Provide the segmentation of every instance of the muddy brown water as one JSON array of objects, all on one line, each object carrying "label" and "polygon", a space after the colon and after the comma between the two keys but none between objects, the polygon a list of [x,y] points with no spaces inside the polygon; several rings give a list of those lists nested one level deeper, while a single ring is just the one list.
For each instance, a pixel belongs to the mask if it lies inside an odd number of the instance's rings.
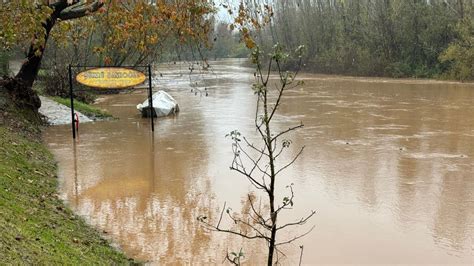
[{"label": "muddy brown water", "polygon": [[[303,264],[384,263],[473,264],[474,198],[474,85],[427,81],[348,78],[305,74],[298,76],[306,82],[302,87],[288,91],[275,125],[278,131],[303,120],[306,127],[291,136],[292,145],[282,163],[296,153],[300,146],[306,145],[304,154],[278,181],[280,197],[286,196],[284,186],[293,182],[296,195],[294,209],[282,215],[281,222],[299,219],[311,210],[318,212],[306,225],[281,235],[281,241],[302,232],[314,225],[315,229],[304,238],[284,247],[283,265],[298,263],[300,245],[304,245]],[[151,134],[149,121],[140,117],[136,105],[144,100],[146,93],[141,91],[104,97],[99,105],[120,119],[80,125],[79,139],[73,144],[69,125],[50,127],[43,136],[59,163],[60,193],[72,209],[105,234],[129,256],[156,264],[171,263],[207,264],[224,262],[226,251],[244,250],[247,262],[264,264],[266,248],[263,243],[242,240],[225,234],[205,231],[196,218],[202,214],[216,220],[224,203],[238,212],[252,187],[245,179],[229,170],[232,157],[231,142],[223,136],[236,128],[256,141],[256,131],[252,128],[255,98],[249,86],[253,79],[252,70],[241,60],[225,60],[214,63],[211,72],[190,74],[186,64],[162,65],[156,83],[176,98],[182,108],[178,116],[156,119],[156,133]],[[191,93],[192,86],[207,87],[208,96]]]}]

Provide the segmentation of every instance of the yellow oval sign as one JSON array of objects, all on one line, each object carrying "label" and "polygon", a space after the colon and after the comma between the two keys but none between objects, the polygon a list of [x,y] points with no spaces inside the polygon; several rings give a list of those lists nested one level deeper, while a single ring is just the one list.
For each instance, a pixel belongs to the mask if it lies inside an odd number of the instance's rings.
[{"label": "yellow oval sign", "polygon": [[76,76],[76,80],[80,83],[87,86],[91,87],[100,88],[115,89],[124,88],[135,86],[140,84],[145,81],[146,77],[143,73],[135,70],[126,68],[110,67],[103,68],[97,68],[84,71],[80,73]]}]

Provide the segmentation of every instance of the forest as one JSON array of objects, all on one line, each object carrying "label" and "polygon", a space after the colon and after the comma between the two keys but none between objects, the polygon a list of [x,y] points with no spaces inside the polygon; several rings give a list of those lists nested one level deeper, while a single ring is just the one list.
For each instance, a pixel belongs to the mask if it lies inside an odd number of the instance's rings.
[{"label": "forest", "polygon": [[[429,78],[464,80],[472,80],[474,76],[474,16],[473,1],[469,0],[310,0],[277,1],[247,0],[247,6],[256,14],[262,12],[262,6],[271,5],[273,18],[267,26],[256,34],[259,44],[267,49],[277,42],[292,51],[302,44],[306,45],[305,70],[321,73],[372,76]],[[223,36],[215,43],[215,50],[221,57],[226,55],[221,51],[235,51],[229,55],[239,54],[239,45],[235,42],[230,41],[221,24],[217,29],[216,36]]]},{"label": "forest", "polygon": [[[448,79],[465,81],[474,79],[474,15],[473,0],[298,0],[288,1],[244,0],[246,12],[261,18],[264,12],[271,18],[264,28],[250,29],[259,46],[268,51],[277,42],[289,50],[294,50],[300,45],[305,45],[304,70],[317,73],[371,76],[427,78]],[[231,57],[247,57],[249,52],[240,39],[238,31],[229,26],[236,22],[230,18],[239,11],[239,6],[232,1],[224,1],[215,9],[224,9],[228,16],[220,17],[215,13],[209,13],[208,25],[202,28],[199,24],[187,26],[185,33],[170,33],[171,26],[180,19],[164,13],[164,18],[171,17],[171,24],[139,24],[148,16],[146,8],[135,8],[132,12],[144,15],[126,23],[118,16],[104,14],[101,21],[84,19],[64,22],[51,33],[52,39],[43,64],[44,69],[78,63],[84,64],[93,63],[117,65],[176,60],[202,60]],[[23,56],[1,51],[0,56],[0,75],[8,73],[7,58]],[[296,62],[287,62],[287,67],[294,69]],[[129,31],[139,23],[138,31]],[[204,41],[199,43],[193,42],[196,38]],[[83,27],[89,27],[89,31],[82,31]]]}]

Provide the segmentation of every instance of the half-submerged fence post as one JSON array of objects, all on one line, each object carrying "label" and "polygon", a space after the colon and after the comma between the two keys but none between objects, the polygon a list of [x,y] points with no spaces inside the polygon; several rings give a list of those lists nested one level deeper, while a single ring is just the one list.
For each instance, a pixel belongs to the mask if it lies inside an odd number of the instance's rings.
[{"label": "half-submerged fence post", "polygon": [[71,115],[71,123],[72,127],[73,139],[77,138],[76,137],[76,133],[75,118],[74,105],[73,88],[72,73],[72,69],[71,65],[68,66],[69,76],[70,95]]},{"label": "half-submerged fence post", "polygon": [[152,76],[151,65],[148,65],[149,86],[149,103],[150,113],[149,111],[151,122],[151,127],[153,133],[154,131],[154,118],[155,112],[153,107],[152,92]]}]

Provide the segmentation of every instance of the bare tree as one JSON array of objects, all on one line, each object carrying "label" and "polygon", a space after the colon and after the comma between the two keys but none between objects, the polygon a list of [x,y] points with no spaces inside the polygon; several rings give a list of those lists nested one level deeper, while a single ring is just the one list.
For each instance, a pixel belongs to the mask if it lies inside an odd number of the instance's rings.
[{"label": "bare tree", "polygon": [[[301,147],[294,157],[283,165],[277,164],[277,159],[281,160],[280,156],[289,148],[292,142],[284,137],[289,133],[303,127],[301,123],[276,133],[275,134],[272,122],[280,106],[285,91],[302,84],[294,80],[298,72],[287,72],[282,70],[282,64],[290,55],[282,51],[281,45],[275,45],[270,57],[266,59],[258,48],[252,52],[252,61],[256,65],[255,82],[252,87],[257,97],[255,119],[254,124],[260,140],[260,144],[254,144],[237,130],[230,132],[227,136],[232,139],[232,147],[234,155],[230,169],[237,172],[246,177],[251,184],[259,191],[266,195],[267,208],[258,203],[254,196],[248,194],[249,213],[242,215],[234,214],[225,204],[216,223],[211,222],[205,215],[197,218],[211,231],[224,232],[240,236],[246,239],[260,239],[266,241],[268,245],[268,257],[267,264],[271,265],[278,262],[278,258],[282,253],[280,246],[294,242],[309,233],[313,227],[304,233],[285,240],[277,240],[277,234],[282,230],[305,224],[316,212],[312,211],[306,216],[293,222],[281,224],[277,221],[279,216],[283,211],[294,208],[294,195],[293,184],[287,185],[288,195],[279,200],[276,196],[276,185],[281,173],[293,164],[303,152],[305,147]],[[227,260],[234,264],[239,264],[242,257],[242,252],[237,253],[231,253],[227,255]],[[225,228],[221,225],[224,213],[238,228]],[[274,66],[278,74],[278,82],[272,82],[270,78]],[[300,65],[304,46],[299,46],[295,53],[299,58],[299,67]],[[264,66],[264,61],[268,61]]]}]

